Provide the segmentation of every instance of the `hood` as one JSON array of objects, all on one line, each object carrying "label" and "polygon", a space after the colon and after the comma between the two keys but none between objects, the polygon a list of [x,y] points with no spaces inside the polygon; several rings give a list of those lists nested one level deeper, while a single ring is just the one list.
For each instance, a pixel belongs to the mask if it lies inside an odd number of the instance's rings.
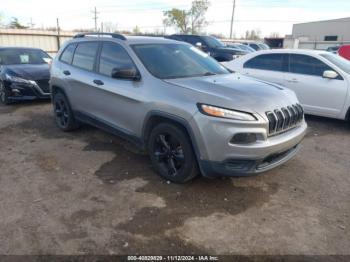
[{"label": "hood", "polygon": [[298,101],[294,92],[281,86],[241,75],[237,73],[231,74],[219,75],[204,77],[186,78],[165,80],[166,82],[190,89],[200,93],[198,96],[198,103],[205,103],[217,106],[253,113],[258,113],[264,115],[266,111],[268,111],[298,103]]},{"label": "hood", "polygon": [[9,74],[13,75],[29,80],[34,80],[48,79],[50,78],[49,65],[45,63],[46,64],[33,64],[13,65],[6,65],[6,70]]}]

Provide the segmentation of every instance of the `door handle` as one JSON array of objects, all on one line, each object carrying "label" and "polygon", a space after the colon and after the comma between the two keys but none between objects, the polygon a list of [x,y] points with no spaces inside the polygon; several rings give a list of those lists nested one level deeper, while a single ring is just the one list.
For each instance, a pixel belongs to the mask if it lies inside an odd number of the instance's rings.
[{"label": "door handle", "polygon": [[97,79],[93,80],[93,82],[97,85],[104,85],[104,82],[100,80],[95,80]]},{"label": "door handle", "polygon": [[62,74],[69,76],[67,75],[71,75],[70,71],[66,70],[62,72],[64,73]]},{"label": "door handle", "polygon": [[297,83],[300,82],[296,79],[288,79],[287,82],[293,83]]}]

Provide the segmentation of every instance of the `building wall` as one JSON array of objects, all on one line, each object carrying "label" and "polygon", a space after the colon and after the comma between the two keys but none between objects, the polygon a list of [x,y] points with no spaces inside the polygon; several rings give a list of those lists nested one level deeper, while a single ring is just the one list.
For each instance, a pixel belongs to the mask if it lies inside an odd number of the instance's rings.
[{"label": "building wall", "polygon": [[66,41],[72,38],[76,33],[72,32],[62,32],[58,36],[57,32],[38,30],[9,29],[0,29],[0,46],[6,46],[29,47],[40,48],[48,53],[53,57],[58,51],[60,46]]},{"label": "building wall", "polygon": [[293,25],[293,32],[292,34],[294,39],[301,38],[307,38],[304,40],[313,41],[324,41],[326,36],[338,36],[337,41],[350,41],[350,18],[345,18],[341,19],[306,23],[298,24]]}]

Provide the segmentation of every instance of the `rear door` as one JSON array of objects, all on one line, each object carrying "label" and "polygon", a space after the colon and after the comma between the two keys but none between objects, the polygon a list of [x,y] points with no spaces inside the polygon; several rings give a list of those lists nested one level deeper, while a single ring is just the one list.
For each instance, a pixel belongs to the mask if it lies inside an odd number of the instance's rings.
[{"label": "rear door", "polygon": [[245,75],[251,76],[259,79],[279,84],[283,85],[284,81],[285,73],[287,65],[287,55],[280,53],[276,53],[272,54],[264,54],[258,55],[245,62],[243,65],[242,73]]},{"label": "rear door", "polygon": [[289,67],[285,77],[285,86],[295,91],[299,100],[307,113],[324,116],[335,117],[342,111],[347,91],[347,83],[340,75],[335,79],[324,78],[323,75],[324,71],[329,70],[338,72],[334,69],[316,57],[302,54],[290,54],[289,59]]},{"label": "rear door", "polygon": [[85,41],[77,44],[72,61],[72,63],[70,67],[63,70],[63,74],[65,74],[69,80],[69,84],[67,90],[69,93],[69,98],[74,110],[84,113],[91,112],[94,107],[95,102],[93,101],[95,84],[93,80],[97,77],[95,71],[97,52],[98,54],[99,43],[95,41]]}]

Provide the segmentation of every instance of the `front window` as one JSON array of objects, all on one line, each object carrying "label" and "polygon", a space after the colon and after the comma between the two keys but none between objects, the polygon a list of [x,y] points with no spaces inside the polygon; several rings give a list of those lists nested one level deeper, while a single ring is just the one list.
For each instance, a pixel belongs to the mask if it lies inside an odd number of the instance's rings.
[{"label": "front window", "polygon": [[308,75],[317,76],[318,76],[322,77],[324,72],[325,71],[330,70],[334,70],[318,59],[311,56],[298,54],[290,54],[289,70],[291,73]]},{"label": "front window", "polygon": [[226,45],[219,40],[213,37],[208,36],[204,36],[202,37],[207,44],[208,46],[213,47],[225,47]]},{"label": "front window", "polygon": [[181,78],[212,75],[219,74],[229,74],[230,72],[224,67],[212,58],[195,47],[183,44],[140,44],[132,46],[136,54],[151,74],[158,78],[162,79]]},{"label": "front window", "polygon": [[48,63],[51,59],[51,58],[48,54],[41,50],[35,49],[29,49],[15,48],[13,49],[4,49],[0,50],[0,64],[3,65],[7,65],[28,64],[43,64]]},{"label": "front window", "polygon": [[331,54],[321,54],[322,58],[323,57],[338,67],[345,72],[349,74],[350,74],[350,61],[346,60],[346,59],[340,56],[333,54],[329,53]]}]

